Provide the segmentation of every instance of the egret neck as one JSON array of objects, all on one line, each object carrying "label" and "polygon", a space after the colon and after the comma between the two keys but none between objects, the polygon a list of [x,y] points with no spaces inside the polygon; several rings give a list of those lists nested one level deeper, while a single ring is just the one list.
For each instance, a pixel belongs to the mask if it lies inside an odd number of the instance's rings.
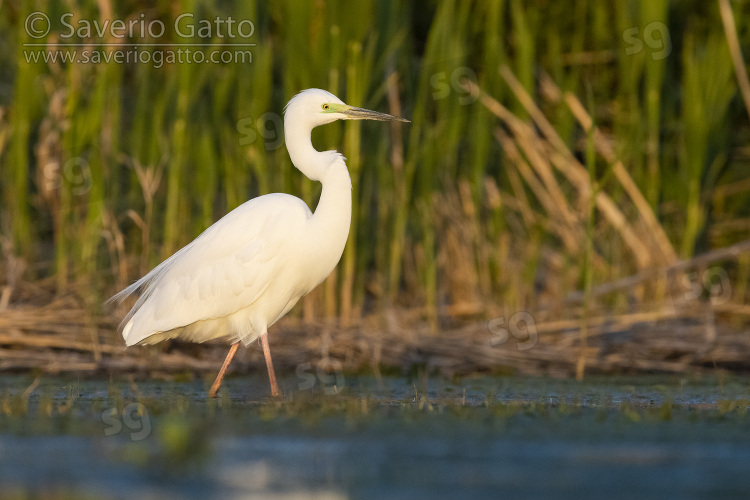
[{"label": "egret neck", "polygon": [[317,151],[313,146],[311,140],[312,127],[307,124],[287,119],[285,123],[285,141],[292,163],[308,178],[322,183],[322,192],[309,227],[310,233],[316,236],[318,249],[327,251],[314,252],[326,257],[325,261],[320,263],[327,276],[338,262],[345,246],[351,224],[352,202],[352,185],[351,178],[342,155],[335,151]]}]

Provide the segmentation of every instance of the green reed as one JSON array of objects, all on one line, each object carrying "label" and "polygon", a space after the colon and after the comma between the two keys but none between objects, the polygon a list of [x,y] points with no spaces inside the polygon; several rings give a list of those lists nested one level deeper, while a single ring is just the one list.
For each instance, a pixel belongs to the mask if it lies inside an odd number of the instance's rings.
[{"label": "green reed", "polygon": [[[442,2],[243,2],[236,5],[210,0],[160,1],[143,13],[170,26],[178,14],[191,11],[197,19],[251,19],[255,25],[251,62],[223,64],[116,64],[26,63],[21,44],[33,41],[23,29],[27,14],[46,7],[29,0],[0,12],[0,40],[6,48],[0,56],[0,193],[0,230],[31,265],[28,279],[54,274],[59,290],[76,284],[92,305],[184,245],[221,216],[253,196],[278,191],[300,195],[313,209],[321,188],[295,171],[283,146],[282,107],[299,89],[324,87],[351,104],[390,112],[389,86],[396,82],[401,112],[413,122],[398,129],[366,123],[334,124],[315,131],[312,140],[318,149],[337,148],[347,157],[354,184],[354,210],[351,234],[340,267],[321,289],[303,302],[304,318],[340,316],[348,324],[367,312],[392,306],[421,307],[428,322],[437,328],[446,305],[479,301],[478,308],[535,306],[535,283],[555,272],[558,296],[590,278],[593,264],[579,265],[581,255],[569,255],[546,225],[541,207],[514,171],[497,139],[498,119],[468,93],[463,84],[471,80],[525,121],[529,118],[497,72],[502,64],[510,67],[575,155],[589,159],[587,138],[565,105],[547,103],[539,89],[540,75],[549,74],[562,91],[584,96],[590,87],[597,126],[611,138],[616,151],[684,258],[710,246],[712,190],[748,176],[742,158],[735,154],[747,129],[747,116],[737,110],[737,91],[717,9],[711,2],[618,1],[613,4],[581,0],[567,4],[536,1]],[[607,278],[628,275],[638,270],[618,241],[599,238],[609,230],[597,224],[587,228],[588,252],[607,261]],[[83,0],[49,8],[52,20],[68,9],[79,19],[99,20],[101,2]],[[732,193],[721,212],[724,221],[748,217],[749,189]],[[141,9],[112,4],[113,14],[118,20],[141,15]],[[223,42],[216,33],[208,40],[169,35],[159,42]],[[570,203],[581,221],[595,220],[581,200]],[[624,196],[614,182],[600,184],[616,201]],[[573,199],[571,185],[557,173],[561,193]],[[118,231],[122,234],[123,255],[110,251]],[[739,36],[747,46],[748,31],[738,16]],[[127,277],[109,275],[120,265],[123,259]],[[58,41],[59,27],[41,41]],[[392,157],[395,144],[403,144],[400,159]],[[525,202],[533,219],[519,214]],[[549,255],[562,257],[552,268]]]}]

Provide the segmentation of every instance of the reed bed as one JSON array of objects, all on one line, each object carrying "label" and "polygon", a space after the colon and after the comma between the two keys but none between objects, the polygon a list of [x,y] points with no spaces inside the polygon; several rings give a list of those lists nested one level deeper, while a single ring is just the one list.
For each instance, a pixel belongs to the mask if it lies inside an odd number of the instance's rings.
[{"label": "reed bed", "polygon": [[[473,324],[444,330],[437,339],[427,322],[416,327],[396,322],[385,330],[373,316],[356,327],[342,328],[314,322],[281,321],[276,334],[271,337],[276,368],[283,375],[299,374],[300,367],[323,367],[339,374],[368,374],[421,372],[452,377],[479,373],[572,376],[578,371],[581,348],[580,319],[560,320],[543,313],[534,324],[534,343],[527,348],[519,348],[527,339],[510,338],[510,342],[496,343],[494,330],[485,324]],[[226,345],[218,342],[201,345],[177,343],[167,346],[126,349],[114,333],[115,325],[109,318],[93,324],[71,298],[58,300],[41,307],[18,307],[4,313],[0,322],[0,370],[25,371],[48,374],[71,373],[94,375],[119,373],[155,376],[208,376],[214,373],[225,354]],[[606,311],[588,311],[585,365],[588,373],[608,374],[732,370],[747,371],[750,367],[750,337],[727,323],[727,317],[750,316],[750,308],[699,301],[650,311],[616,315]],[[264,365],[261,349],[256,345],[240,351],[230,372],[262,372]],[[404,322],[415,316],[414,310],[396,315]]]},{"label": "reed bed", "polygon": [[[742,51],[750,42],[743,5],[726,2],[577,2],[573,5],[538,1],[446,2],[271,3],[159,2],[147,7],[81,0],[44,8],[52,21],[70,10],[73,20],[158,19],[170,26],[180,13],[193,13],[196,19],[250,19],[254,24],[252,61],[225,64],[80,64],[28,61],[26,44],[37,41],[23,27],[29,13],[42,8],[31,1],[11,2],[0,13],[0,169],[0,236],[4,255],[0,267],[0,368],[150,370],[154,360],[166,360],[165,370],[204,370],[216,348],[201,351],[121,350],[115,326],[125,310],[103,306],[103,302],[248,198],[274,191],[296,194],[314,207],[320,187],[295,171],[283,146],[282,107],[299,89],[322,86],[353,104],[409,117],[413,123],[385,129],[366,123],[333,124],[313,133],[318,149],[336,148],[346,154],[354,185],[354,213],[349,241],[339,268],[278,327],[281,364],[315,355],[326,337],[332,353],[355,352],[351,366],[380,363],[373,346],[387,346],[382,363],[402,366],[428,352],[445,371],[465,372],[497,365],[532,370],[616,370],[702,368],[714,355],[717,365],[737,367],[730,349],[745,349],[750,259],[745,248],[750,232],[748,112],[743,105]],[[538,329],[569,325],[541,336],[537,348],[521,351],[487,345],[487,321],[528,312]],[[225,40],[171,35],[159,42],[216,44]],[[717,333],[711,348],[700,343],[707,324]],[[61,26],[54,26],[41,42],[61,42]],[[74,39],[95,47],[112,39]],[[640,332],[644,321],[653,326],[653,339]],[[692,310],[679,309],[684,302],[699,304]]]}]

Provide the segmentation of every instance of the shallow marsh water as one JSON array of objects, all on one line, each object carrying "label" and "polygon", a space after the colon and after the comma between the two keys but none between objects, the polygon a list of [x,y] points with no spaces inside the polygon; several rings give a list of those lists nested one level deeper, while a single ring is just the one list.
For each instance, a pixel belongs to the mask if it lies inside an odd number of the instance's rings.
[{"label": "shallow marsh water", "polygon": [[260,376],[228,379],[218,400],[207,400],[205,381],[101,380],[62,378],[35,378],[24,376],[0,376],[0,481],[5,496],[23,498],[442,498],[601,498],[605,491],[610,498],[695,498],[750,497],[750,378],[733,376],[687,376],[589,377],[584,381],[518,377],[480,377],[452,380],[430,377],[310,377],[304,374],[279,381],[285,395],[279,401],[268,398],[267,380]]}]

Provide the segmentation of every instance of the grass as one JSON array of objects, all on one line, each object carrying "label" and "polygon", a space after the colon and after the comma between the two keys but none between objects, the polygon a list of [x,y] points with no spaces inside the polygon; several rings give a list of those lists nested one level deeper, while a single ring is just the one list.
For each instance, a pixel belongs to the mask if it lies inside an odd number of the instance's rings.
[{"label": "grass", "polygon": [[[349,241],[337,272],[293,313],[307,320],[334,317],[347,326],[368,313],[396,306],[415,308],[436,330],[454,317],[452,305],[471,317],[539,308],[544,296],[560,300],[581,284],[615,279],[664,262],[633,250],[620,230],[644,231],[626,187],[602,172],[612,166],[602,153],[592,161],[587,133],[568,105],[567,93],[588,104],[594,121],[655,216],[654,220],[682,258],[741,240],[742,232],[734,229],[749,217],[750,185],[729,191],[727,187],[747,178],[747,159],[741,148],[748,131],[717,6],[711,2],[576,2],[573,8],[534,2],[360,2],[355,9],[347,2],[229,4],[209,1],[158,2],[145,15],[169,25],[179,13],[194,12],[197,18],[251,19],[255,25],[251,64],[100,64],[26,63],[21,46],[31,40],[22,27],[25,17],[38,8],[31,0],[10,5],[1,14],[0,104],[1,232],[28,264],[27,280],[54,275],[57,289],[76,288],[94,312],[104,299],[192,239],[215,220],[250,197],[274,191],[293,193],[314,207],[320,188],[293,169],[283,145],[282,108],[302,88],[322,86],[352,104],[408,116],[413,123],[397,129],[362,122],[331,125],[313,134],[318,149],[335,148],[345,153],[354,182],[354,214]],[[120,20],[142,13],[133,6],[81,0],[67,6],[80,19],[99,19],[101,4]],[[536,139],[531,110],[511,87],[509,73],[537,106],[560,140]],[[569,164],[595,165],[601,194],[591,215],[584,194],[595,183],[569,178]],[[464,86],[468,80],[509,110],[513,123],[499,118]],[[559,87],[560,99],[549,99],[541,84],[546,74]],[[746,303],[747,288],[735,273],[737,303]],[[736,15],[741,46],[749,42],[742,16]],[[614,206],[626,221],[618,226],[608,215]],[[59,25],[41,41],[54,42],[60,34]],[[47,14],[57,20],[64,7],[53,7]],[[196,42],[169,33],[169,42]]]}]

